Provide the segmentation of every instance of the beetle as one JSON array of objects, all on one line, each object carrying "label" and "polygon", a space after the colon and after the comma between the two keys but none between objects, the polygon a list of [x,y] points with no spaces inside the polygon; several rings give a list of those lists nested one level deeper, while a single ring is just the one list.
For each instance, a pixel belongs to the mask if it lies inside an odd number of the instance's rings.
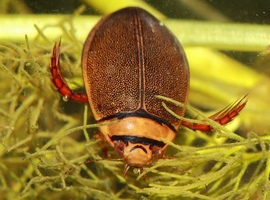
[{"label": "beetle", "polygon": [[[89,103],[94,117],[98,123],[119,120],[115,123],[99,127],[100,135],[110,146],[114,147],[117,153],[126,161],[125,173],[130,166],[140,169],[155,159],[163,157],[164,152],[168,145],[163,142],[161,138],[171,141],[175,138],[177,130],[183,125],[194,130],[211,131],[213,127],[203,124],[192,123],[175,118],[164,109],[160,100],[154,96],[159,95],[169,97],[186,105],[188,98],[190,74],[188,64],[184,50],[176,38],[159,20],[143,9],[135,7],[128,7],[115,12],[101,19],[90,32],[84,44],[82,56],[82,68],[86,94],[76,93],[69,88],[60,71],[60,42],[54,46],[51,61],[51,67],[52,81],[59,93],[67,99],[84,103]],[[247,102],[245,97],[223,110],[213,115],[209,118],[223,125],[229,122],[243,109]],[[178,115],[183,116],[185,112],[185,108],[168,103],[168,107]]]}]

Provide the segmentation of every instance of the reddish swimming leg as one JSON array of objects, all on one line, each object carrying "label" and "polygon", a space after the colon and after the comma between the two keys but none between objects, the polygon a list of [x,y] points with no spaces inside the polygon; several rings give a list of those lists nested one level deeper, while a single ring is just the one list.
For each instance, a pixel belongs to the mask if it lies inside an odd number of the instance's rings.
[{"label": "reddish swimming leg", "polygon": [[60,94],[66,98],[66,99],[71,100],[78,102],[84,103],[88,103],[88,99],[86,94],[80,93],[74,93],[68,86],[65,80],[62,75],[60,68],[60,58],[59,60],[60,54],[60,41],[57,46],[57,44],[54,45],[52,56],[51,59],[51,66],[52,81],[55,86]]},{"label": "reddish swimming leg", "polygon": [[[234,102],[220,111],[209,117],[209,118],[222,125],[224,125],[228,123],[234,119],[238,114],[245,106],[247,102],[247,95],[242,98]],[[208,131],[214,130],[212,129],[214,128],[210,125],[205,124],[193,123],[185,121],[182,121],[182,125],[193,130]]]},{"label": "reddish swimming leg", "polygon": [[94,137],[96,140],[101,139],[102,139],[102,140],[98,142],[99,147],[101,148],[104,155],[104,158],[107,158],[105,159],[109,158],[108,150],[109,150],[104,138],[103,138],[102,134],[96,133],[95,132]]}]

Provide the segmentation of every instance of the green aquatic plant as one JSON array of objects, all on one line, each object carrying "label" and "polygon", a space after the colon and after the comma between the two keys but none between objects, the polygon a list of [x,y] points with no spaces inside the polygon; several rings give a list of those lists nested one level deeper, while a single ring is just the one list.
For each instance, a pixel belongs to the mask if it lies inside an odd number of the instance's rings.
[{"label": "green aquatic plant", "polygon": [[[76,13],[72,16],[62,15],[1,15],[0,46],[0,157],[0,187],[2,196],[7,199],[38,199],[50,197],[54,199],[171,199],[175,198],[188,199],[269,199],[269,137],[269,107],[268,103],[269,79],[266,74],[260,74],[217,50],[230,50],[263,51],[269,40],[269,26],[263,25],[231,24],[175,20],[169,19],[162,14],[158,17],[174,32],[184,45],[190,65],[191,81],[190,102],[197,107],[205,108],[207,105],[209,110],[219,109],[243,95],[250,93],[247,106],[234,121],[224,128],[211,121],[206,122],[215,124],[217,131],[207,134],[182,128],[173,142],[163,140],[170,145],[166,153],[166,157],[150,164],[141,171],[129,170],[125,178],[123,174],[124,162],[118,158],[113,149],[108,149],[108,157],[104,159],[101,145],[102,141],[93,136],[99,125],[95,123],[87,105],[81,105],[70,102],[64,102],[53,88],[49,69],[51,53],[54,43],[62,39],[61,54],[61,65],[69,86],[78,90],[83,90],[83,82],[81,78],[80,58],[83,41],[91,28],[100,17],[81,16]],[[188,105],[187,114],[194,120],[206,119],[205,115]],[[223,37],[211,37],[211,33],[222,31]],[[162,97],[165,105],[172,99]],[[202,27],[199,33],[196,33],[196,27]],[[76,11],[80,12],[86,7],[82,6]],[[241,45],[239,45],[239,35],[241,35]],[[103,6],[95,5],[97,9]],[[123,7],[126,3],[116,8]]]}]

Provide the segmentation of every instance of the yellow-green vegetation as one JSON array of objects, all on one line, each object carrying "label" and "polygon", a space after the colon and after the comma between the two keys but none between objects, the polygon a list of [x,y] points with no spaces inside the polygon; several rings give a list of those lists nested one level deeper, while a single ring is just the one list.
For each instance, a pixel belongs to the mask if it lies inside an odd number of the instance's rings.
[{"label": "yellow-green vegetation", "polygon": [[[1,199],[150,199],[269,199],[270,145],[269,125],[270,113],[269,97],[270,91],[269,75],[260,73],[217,50],[246,51],[258,53],[258,63],[264,63],[265,68],[269,67],[269,63],[263,60],[269,60],[269,50],[265,50],[270,41],[270,26],[227,23],[171,20],[144,1],[120,1],[109,7],[109,1],[86,1],[70,15],[34,15],[23,1],[17,4],[7,0],[1,2],[0,31],[0,181]],[[170,144],[165,158],[152,163],[140,171],[130,169],[124,178],[123,174],[124,164],[110,147],[108,152],[109,158],[105,159],[100,144],[101,140],[93,138],[98,126],[93,120],[88,106],[70,102],[64,102],[52,85],[49,67],[53,44],[61,39],[61,64],[63,73],[70,87],[76,90],[83,90],[80,61],[82,47],[85,37],[100,17],[96,16],[80,16],[89,6],[105,14],[130,5],[143,7],[161,19],[177,36],[184,45],[190,66],[191,76],[190,104],[187,108],[187,116],[201,120],[214,126],[216,131],[209,133],[195,132],[184,128],[180,129],[177,137],[173,142],[163,141]],[[204,108],[208,110],[218,110],[249,93],[247,105],[237,118],[227,126],[223,127],[207,119],[203,114],[192,107]],[[157,96],[164,100],[164,107],[171,99]],[[6,13],[5,9],[11,8],[15,15]],[[222,37],[217,37],[218,33],[223,33]],[[196,28],[201,27],[199,33]]]}]

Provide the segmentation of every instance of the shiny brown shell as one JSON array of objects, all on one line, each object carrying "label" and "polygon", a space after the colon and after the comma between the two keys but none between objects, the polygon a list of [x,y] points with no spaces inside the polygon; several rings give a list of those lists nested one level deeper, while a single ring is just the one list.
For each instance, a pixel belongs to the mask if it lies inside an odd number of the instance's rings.
[{"label": "shiny brown shell", "polygon": [[[102,19],[92,30],[88,36],[84,46],[82,60],[84,80],[88,98],[94,115],[97,121],[101,121],[115,117],[124,117],[142,111],[139,115],[148,115],[162,121],[172,125],[176,131],[182,122],[167,112],[163,107],[160,100],[155,97],[155,95],[161,95],[172,98],[179,102],[186,103],[188,95],[189,85],[189,69],[185,54],[180,44],[170,31],[158,20],[143,9],[130,7],[118,11]],[[171,109],[181,117],[184,113],[184,109],[170,104]]]}]

